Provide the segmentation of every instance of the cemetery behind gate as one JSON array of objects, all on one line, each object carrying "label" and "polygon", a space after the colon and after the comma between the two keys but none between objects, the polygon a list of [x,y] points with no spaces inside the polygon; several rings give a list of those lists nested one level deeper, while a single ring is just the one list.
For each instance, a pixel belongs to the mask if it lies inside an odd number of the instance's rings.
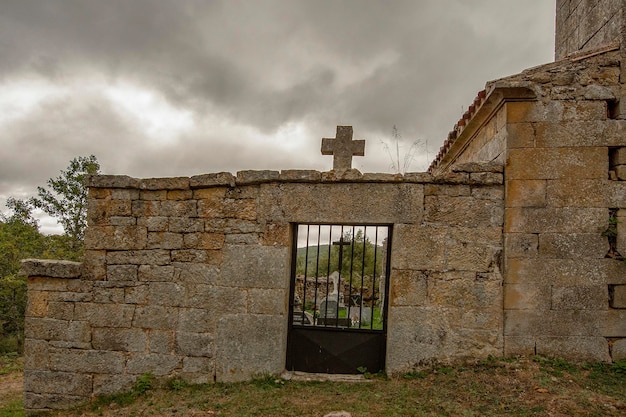
[{"label": "cemetery behind gate", "polygon": [[[626,8],[622,1],[558,0],[556,61],[486,85],[451,131],[427,173],[363,174],[351,168],[352,155],[363,155],[362,141],[352,141],[352,128],[339,125],[336,137],[323,140],[322,153],[334,155],[333,171],[246,171],[175,178],[137,179],[124,176],[95,176],[88,179],[89,203],[84,262],[26,260],[22,272],[29,277],[25,353],[25,408],[30,411],[65,408],[91,397],[129,389],[139,376],[148,372],[165,377],[178,376],[192,382],[240,381],[262,373],[278,374],[287,369],[337,371],[338,362],[356,372],[379,371],[344,360],[364,351],[360,342],[344,350],[356,335],[374,346],[379,362],[366,362],[391,374],[406,372],[427,364],[475,358],[540,354],[584,361],[612,361],[626,359],[626,111],[623,98]],[[368,267],[367,247],[380,264]],[[370,234],[379,227],[384,240]],[[362,259],[351,255],[360,248]],[[318,338],[317,331],[332,332]]]}]

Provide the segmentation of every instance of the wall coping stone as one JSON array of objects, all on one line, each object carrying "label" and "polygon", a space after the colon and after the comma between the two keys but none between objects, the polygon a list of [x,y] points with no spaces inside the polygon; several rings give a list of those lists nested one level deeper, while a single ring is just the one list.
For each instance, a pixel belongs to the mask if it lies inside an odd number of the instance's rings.
[{"label": "wall coping stone", "polygon": [[62,278],[74,279],[80,277],[82,272],[82,263],[63,260],[52,260],[30,259],[21,260],[20,275],[31,277],[35,276],[39,277]]},{"label": "wall coping stone", "polygon": [[85,185],[90,188],[117,189],[164,190],[182,190],[221,187],[230,187],[271,183],[379,183],[398,184],[403,183],[432,184],[465,184],[480,185],[493,185],[495,180],[493,176],[481,183],[480,176],[475,176],[470,182],[470,174],[489,173],[498,174],[502,177],[503,165],[492,162],[472,162],[455,166],[454,172],[447,172],[434,174],[429,172],[388,173],[361,173],[358,169],[340,170],[334,170],[323,172],[312,170],[285,170],[281,171],[259,170],[238,171],[235,177],[232,173],[224,172],[197,175],[190,177],[157,178],[139,179],[123,175],[91,175],[86,178]]},{"label": "wall coping stone", "polygon": [[231,188],[235,186],[235,177],[229,172],[218,172],[220,173],[215,173],[192,176],[189,184],[191,189],[199,188],[203,188],[219,186],[227,186]]}]

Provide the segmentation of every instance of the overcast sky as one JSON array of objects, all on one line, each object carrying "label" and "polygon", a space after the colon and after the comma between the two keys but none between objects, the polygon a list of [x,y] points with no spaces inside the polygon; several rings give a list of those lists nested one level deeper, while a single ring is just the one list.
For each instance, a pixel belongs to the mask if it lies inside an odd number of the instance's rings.
[{"label": "overcast sky", "polygon": [[332,169],[332,157],[320,155],[321,137],[334,137],[337,125],[353,125],[356,139],[366,139],[365,156],[354,158],[353,166],[363,172],[392,172],[391,159],[381,142],[393,145],[392,129],[395,124],[401,137],[401,157],[417,139],[423,142],[408,171],[424,171],[449,132],[486,82],[553,60],[555,1],[547,0],[135,0],[0,0],[0,211],[8,196],[27,197],[49,178],[57,176],[74,156],[97,155],[103,173],[147,177],[182,176],[250,169]]}]

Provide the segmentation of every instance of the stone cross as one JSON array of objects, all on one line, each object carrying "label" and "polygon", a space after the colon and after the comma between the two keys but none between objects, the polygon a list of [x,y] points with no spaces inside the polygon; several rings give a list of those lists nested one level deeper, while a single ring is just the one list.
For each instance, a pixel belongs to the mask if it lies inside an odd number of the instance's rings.
[{"label": "stone cross", "polygon": [[352,126],[337,126],[336,138],[323,138],[321,149],[322,155],[333,155],[333,170],[346,170],[352,168],[352,156],[364,156],[365,146],[365,140],[352,140],[353,131]]}]

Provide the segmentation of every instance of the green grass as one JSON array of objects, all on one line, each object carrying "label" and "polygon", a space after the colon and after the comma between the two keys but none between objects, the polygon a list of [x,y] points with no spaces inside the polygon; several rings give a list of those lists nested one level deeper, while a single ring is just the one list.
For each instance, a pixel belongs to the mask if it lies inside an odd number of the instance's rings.
[{"label": "green grass", "polygon": [[132,392],[94,401],[90,407],[58,414],[58,416],[107,416],[174,415],[240,417],[265,416],[322,416],[332,411],[345,410],[356,416],[535,416],[557,415],[620,416],[626,415],[626,379],[623,374],[624,364],[605,364],[577,365],[551,358],[540,357],[516,360],[491,358],[455,366],[433,366],[394,377],[383,375],[368,375],[370,379],[363,383],[315,382],[285,381],[274,375],[262,375],[249,382],[225,384],[189,385],[178,379],[158,381],[148,376],[138,382]]}]

